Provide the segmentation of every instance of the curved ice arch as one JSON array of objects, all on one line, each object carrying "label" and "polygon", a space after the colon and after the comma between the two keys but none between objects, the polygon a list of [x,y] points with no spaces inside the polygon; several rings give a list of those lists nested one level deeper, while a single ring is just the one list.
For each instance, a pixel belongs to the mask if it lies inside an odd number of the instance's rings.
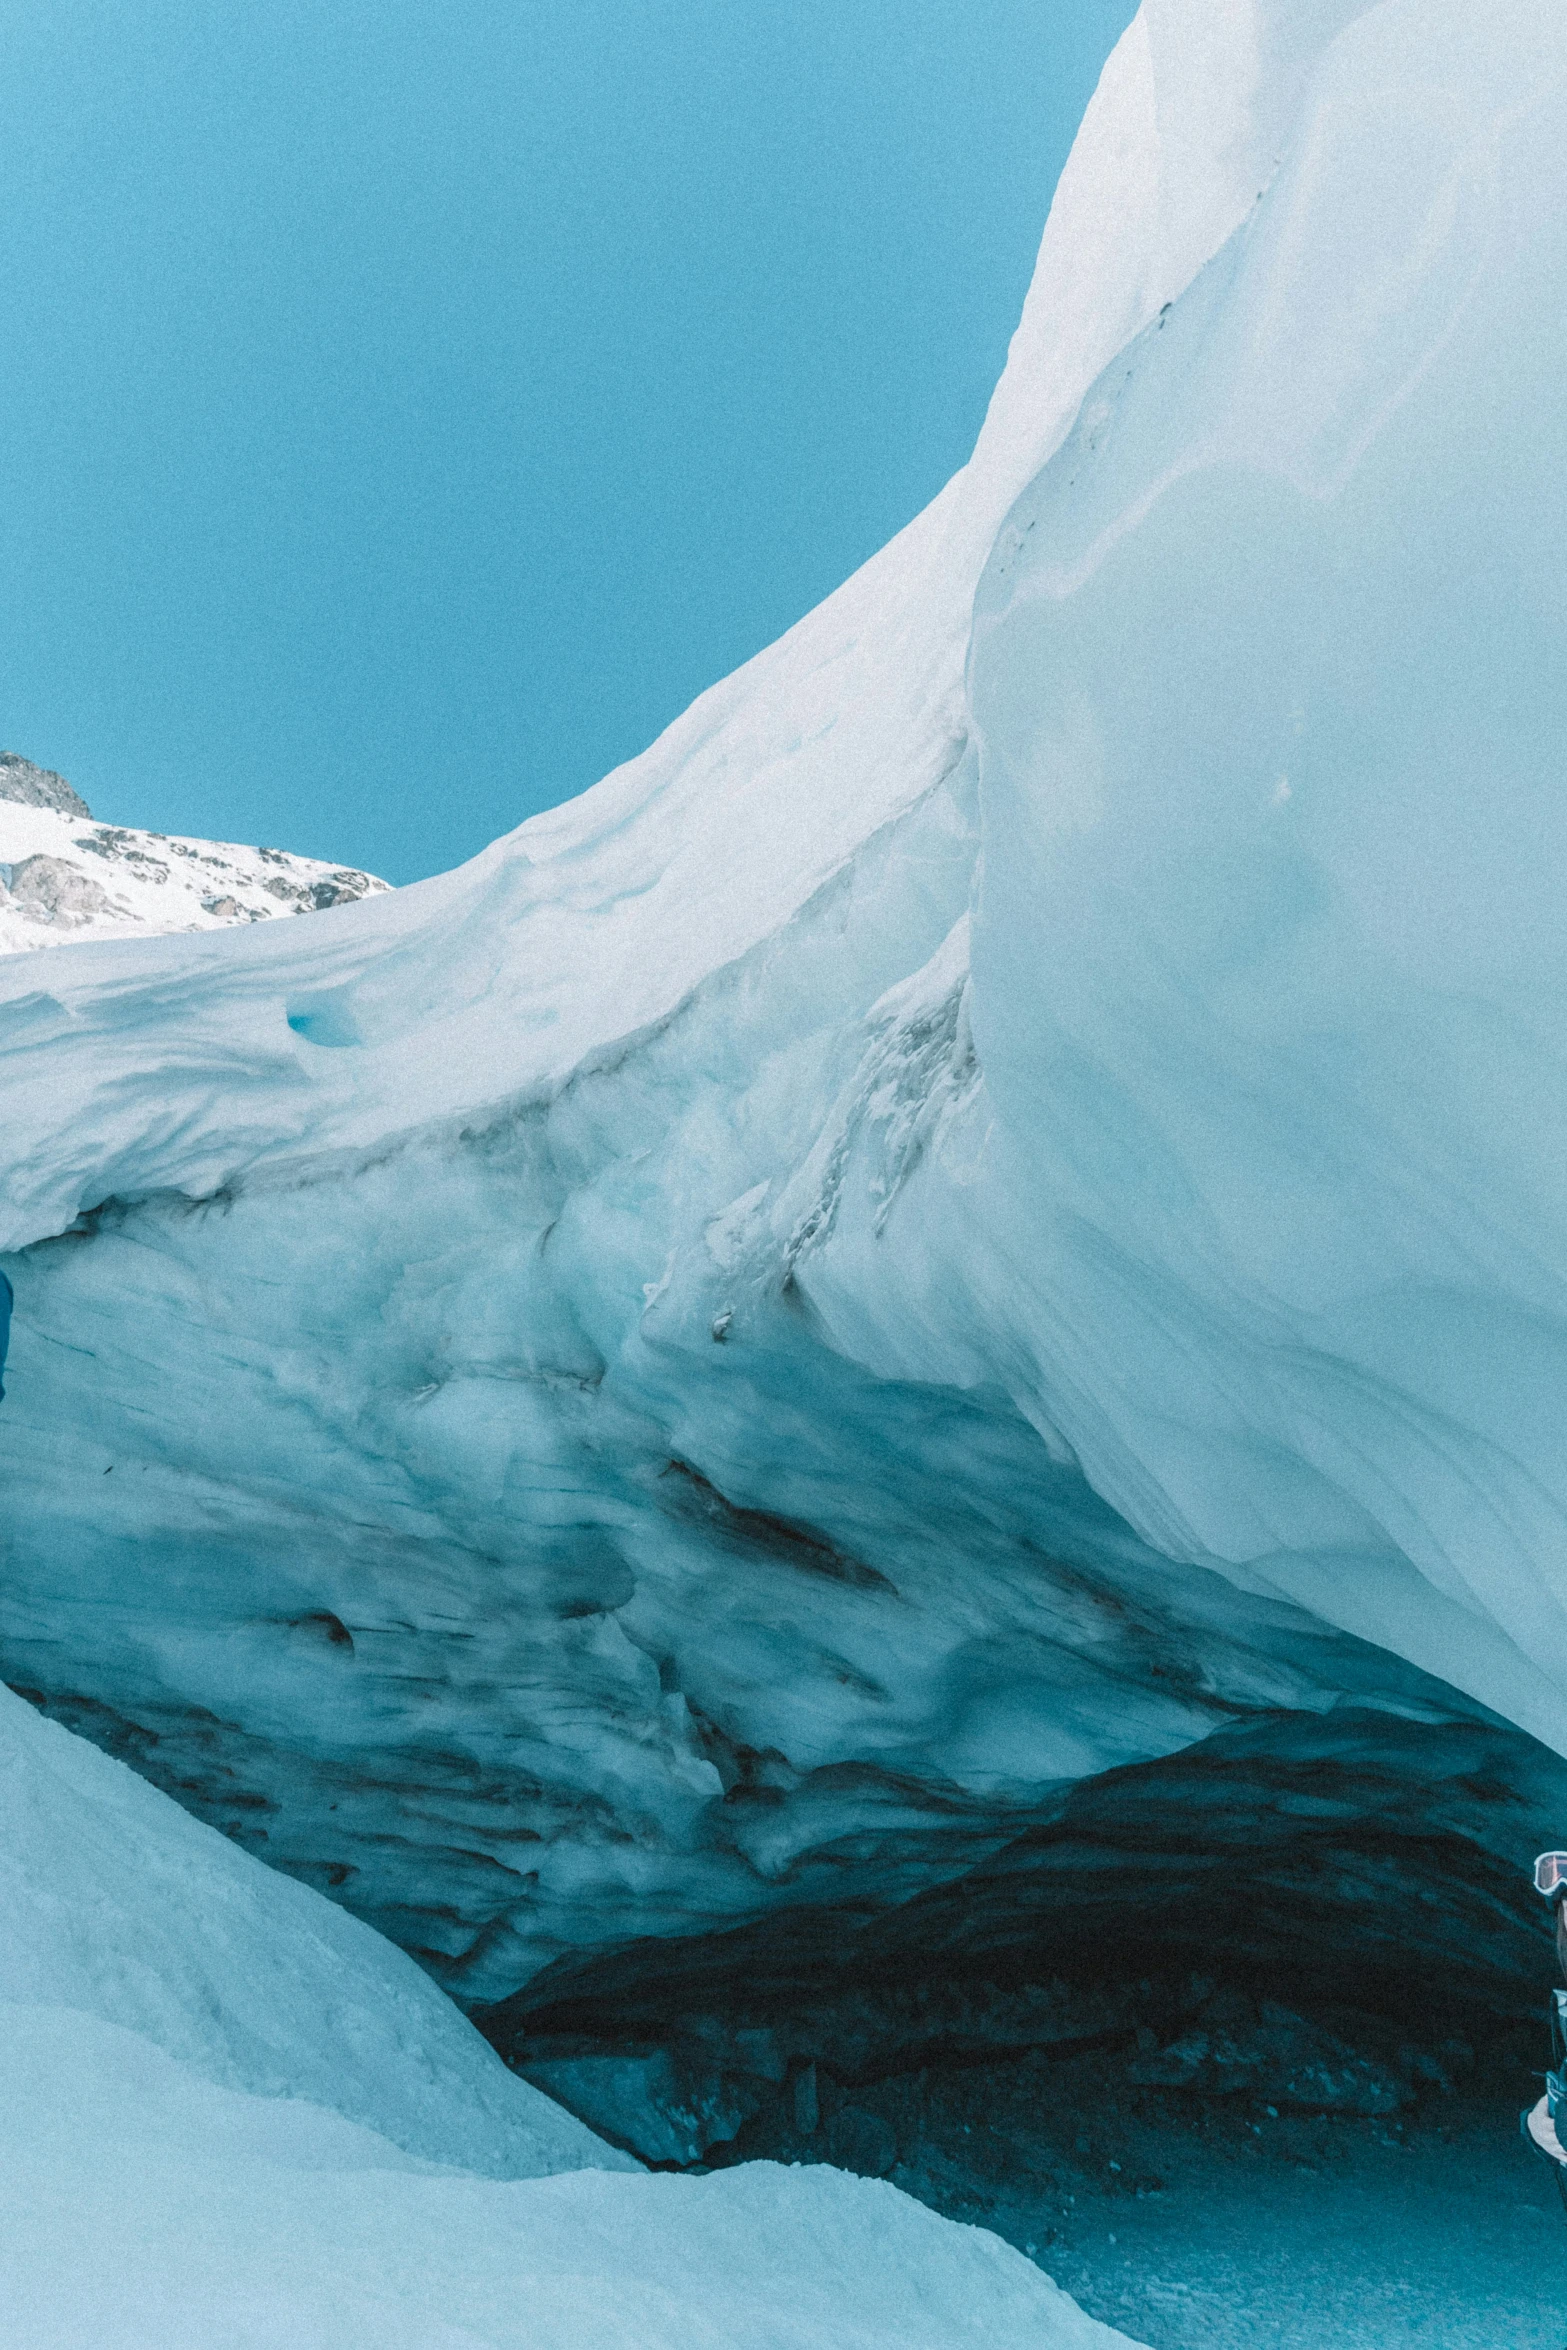
[{"label": "curved ice arch", "polygon": [[[45,997],[0,967],[10,1161],[2,1200],[28,1362],[0,1431],[17,1456],[7,1654],[162,1724],[166,1757],[269,1779],[274,1858],[325,1866],[324,1812],[352,1780],[367,1878],[350,1896],[481,1988],[640,1920],[710,1922],[854,1867],[879,1900],[1008,1830],[1041,1783],[1179,1746],[1228,1709],[1329,1706],[1347,1686],[1416,1714],[1433,1692],[1331,1628],[1350,1625],[1560,1742],[1551,1431],[1556,1259],[1547,991],[1464,998],[1432,1029],[1440,979],[1353,898],[1364,863],[1270,752],[1278,679],[1252,622],[1263,610],[1326,643],[1335,607],[1387,624],[1336,552],[1367,491],[1429,517],[1432,481],[1466,480],[1495,409],[1443,340],[1456,269],[1488,311],[1544,254],[1537,200],[1488,290],[1485,235],[1512,148],[1559,100],[1552,19],[1519,5],[1487,18],[1484,54],[1449,5],[1311,8],[1157,0],[1117,49],[1061,187],[1012,359],[971,465],[890,549],[627,768],[438,883],[301,924],[208,941],[61,951]],[[1491,355],[1515,393],[1556,328],[1538,301]],[[355,1049],[322,1052],[287,1016],[314,1002],[352,1003]],[[1369,1115],[1301,1008],[1319,1000],[1356,1043]],[[1261,529],[1305,567],[1306,591],[1239,563]],[[527,1835],[490,1843],[483,1821],[529,1777]],[[1320,937],[1356,937],[1358,956],[1316,955],[1306,877],[1331,884]],[[1526,981],[1542,930],[1491,890]],[[775,1771],[742,1836],[722,1781]],[[1089,1578],[1067,1594],[1040,1569],[1040,1529]],[[1308,1140],[1275,1099],[1281,1073],[1315,1090]],[[763,1589],[767,1524],[805,1582]],[[1398,577],[1392,528],[1369,539],[1378,594]],[[1243,692],[1215,713],[1212,672],[1227,643]],[[1485,1308],[1461,1355],[1437,1307]],[[1180,645],[1206,596],[1230,637]],[[994,547],[965,690],[972,591]],[[1304,812],[1306,848],[1281,863],[1275,845]],[[1407,172],[1386,126],[1416,126]]]}]

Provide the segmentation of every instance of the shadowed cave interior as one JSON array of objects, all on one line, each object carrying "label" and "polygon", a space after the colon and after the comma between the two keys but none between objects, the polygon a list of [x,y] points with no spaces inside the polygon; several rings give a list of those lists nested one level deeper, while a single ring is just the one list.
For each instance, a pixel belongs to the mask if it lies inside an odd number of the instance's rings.
[{"label": "shadowed cave interior", "polygon": [[1163,1760],[1110,1772],[1064,1791],[1052,1814],[976,1867],[879,1914],[815,1907],[725,1934],[642,1942],[551,1967],[512,1998],[475,2010],[476,2020],[507,2060],[611,2130],[614,2100],[632,2109],[632,2065],[645,2069],[652,2103],[690,2118],[643,2157],[692,2160],[794,2134],[811,2098],[795,2084],[810,2069],[846,2092],[934,2066],[990,2063],[1003,2056],[1121,2052],[1139,2085],[1246,2097],[1303,2111],[1390,2112],[1451,2087],[1483,2049],[1503,2055],[1524,2031],[1531,2053],[1550,1961],[1549,1932],[1519,1865],[1567,1814],[1567,1765],[1511,1727],[1483,1717],[1432,1725],[1350,1705],[1334,1712],[1254,1720]]},{"label": "shadowed cave interior", "polygon": [[824,2161],[890,2179],[952,2218],[992,2228],[1038,2260],[1093,2313],[1164,2350],[1226,2350],[1252,2340],[1258,2259],[1273,2277],[1272,2340],[1381,2342],[1464,2309],[1452,2342],[1554,2343],[1538,2280],[1557,2256],[1555,2196],[1512,2135],[1515,2114],[1538,2095],[1550,1937],[1518,1863],[1566,1815],[1567,1765],[1505,1724],[1481,1718],[1435,1725],[1352,1707],[1246,1723],[1161,1762],[1111,1772],[1064,1793],[1054,1815],[971,1871],[875,1917],[818,1908],[727,1935],[633,1945],[584,1963],[561,1965],[475,2019],[511,2064],[651,2162],[699,2170],[747,2160]]}]

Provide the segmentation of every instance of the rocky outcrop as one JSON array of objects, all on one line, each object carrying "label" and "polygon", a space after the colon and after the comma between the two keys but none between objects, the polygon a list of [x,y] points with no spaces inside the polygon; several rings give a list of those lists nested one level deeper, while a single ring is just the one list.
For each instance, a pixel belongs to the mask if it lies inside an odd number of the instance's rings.
[{"label": "rocky outcrop", "polygon": [[0,880],[0,889],[26,918],[74,928],[112,912],[112,901],[101,884],[66,859],[39,853],[8,867],[9,883]]},{"label": "rocky outcrop", "polygon": [[62,775],[38,766],[15,752],[0,751],[0,799],[24,806],[47,809],[71,818],[90,819],[90,811],[86,803]]}]

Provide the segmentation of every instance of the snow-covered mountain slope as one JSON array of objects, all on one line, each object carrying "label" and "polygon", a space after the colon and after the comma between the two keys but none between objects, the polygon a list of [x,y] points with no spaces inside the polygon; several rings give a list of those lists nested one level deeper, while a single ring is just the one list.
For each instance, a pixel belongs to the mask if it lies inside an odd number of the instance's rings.
[{"label": "snow-covered mountain slope", "polygon": [[[1407,1726],[1353,1800],[1390,1806],[1401,1853],[1463,1852],[1487,1916],[1509,1917],[1495,1871],[1553,1768],[1521,1733],[1567,1753],[1566,1290],[1556,1052],[1567,996],[1554,903],[1563,483],[1558,322],[1567,32],[1538,0],[1473,13],[1452,0],[1150,0],[1108,67],[1053,209],[1023,323],[972,463],[885,553],[628,767],[442,880],[292,924],[0,964],[6,1266],[15,1282],[0,1663],[12,1679],[288,1869],[337,1893],[478,2002],[638,1937],[698,1938],[773,1911],[864,1917],[985,1866],[997,1947],[1037,1902],[1070,1784],[1214,1742],[1214,1804],[1275,1786],[1277,1836],[1317,1834],[1298,1764],[1317,1716]],[[1451,1794],[1448,1754],[1495,1737],[1486,1819]]]},{"label": "snow-covered mountain slope", "polygon": [[889,2187],[829,2170],[750,2169],[707,2181],[650,2178],[513,2075],[407,1959],[328,1903],[249,1859],[131,1774],[0,1691],[0,2205],[7,2217],[0,2340],[21,2349],[185,2350],[319,2343],[373,2350],[516,2344],[518,2350],[685,2350],[694,2341],[790,2350],[991,2344],[1041,2350],[1112,2350],[1126,2338],[1090,2320],[1027,2261],[993,2236],[945,2222]]},{"label": "snow-covered mountain slope", "polygon": [[0,954],[87,940],[218,929],[354,902],[388,887],[373,876],[272,849],[178,838],[97,823],[66,780],[11,753],[0,753]]}]

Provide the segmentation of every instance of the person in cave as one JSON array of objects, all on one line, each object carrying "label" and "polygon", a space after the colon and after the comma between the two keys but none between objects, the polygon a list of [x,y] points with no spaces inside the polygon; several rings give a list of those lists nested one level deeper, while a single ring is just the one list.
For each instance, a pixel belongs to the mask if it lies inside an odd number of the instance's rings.
[{"label": "person in cave", "polygon": [[[1551,2066],[1545,2077],[1545,2094],[1521,2117],[1525,2140],[1552,2165],[1564,2206],[1567,2210],[1567,2151],[1558,2128],[1567,2129],[1567,1988],[1554,1988],[1550,2002]],[[1550,1851],[1539,1856],[1534,1865],[1534,1887],[1552,1905],[1559,1974],[1567,1980],[1567,1851]]]}]

